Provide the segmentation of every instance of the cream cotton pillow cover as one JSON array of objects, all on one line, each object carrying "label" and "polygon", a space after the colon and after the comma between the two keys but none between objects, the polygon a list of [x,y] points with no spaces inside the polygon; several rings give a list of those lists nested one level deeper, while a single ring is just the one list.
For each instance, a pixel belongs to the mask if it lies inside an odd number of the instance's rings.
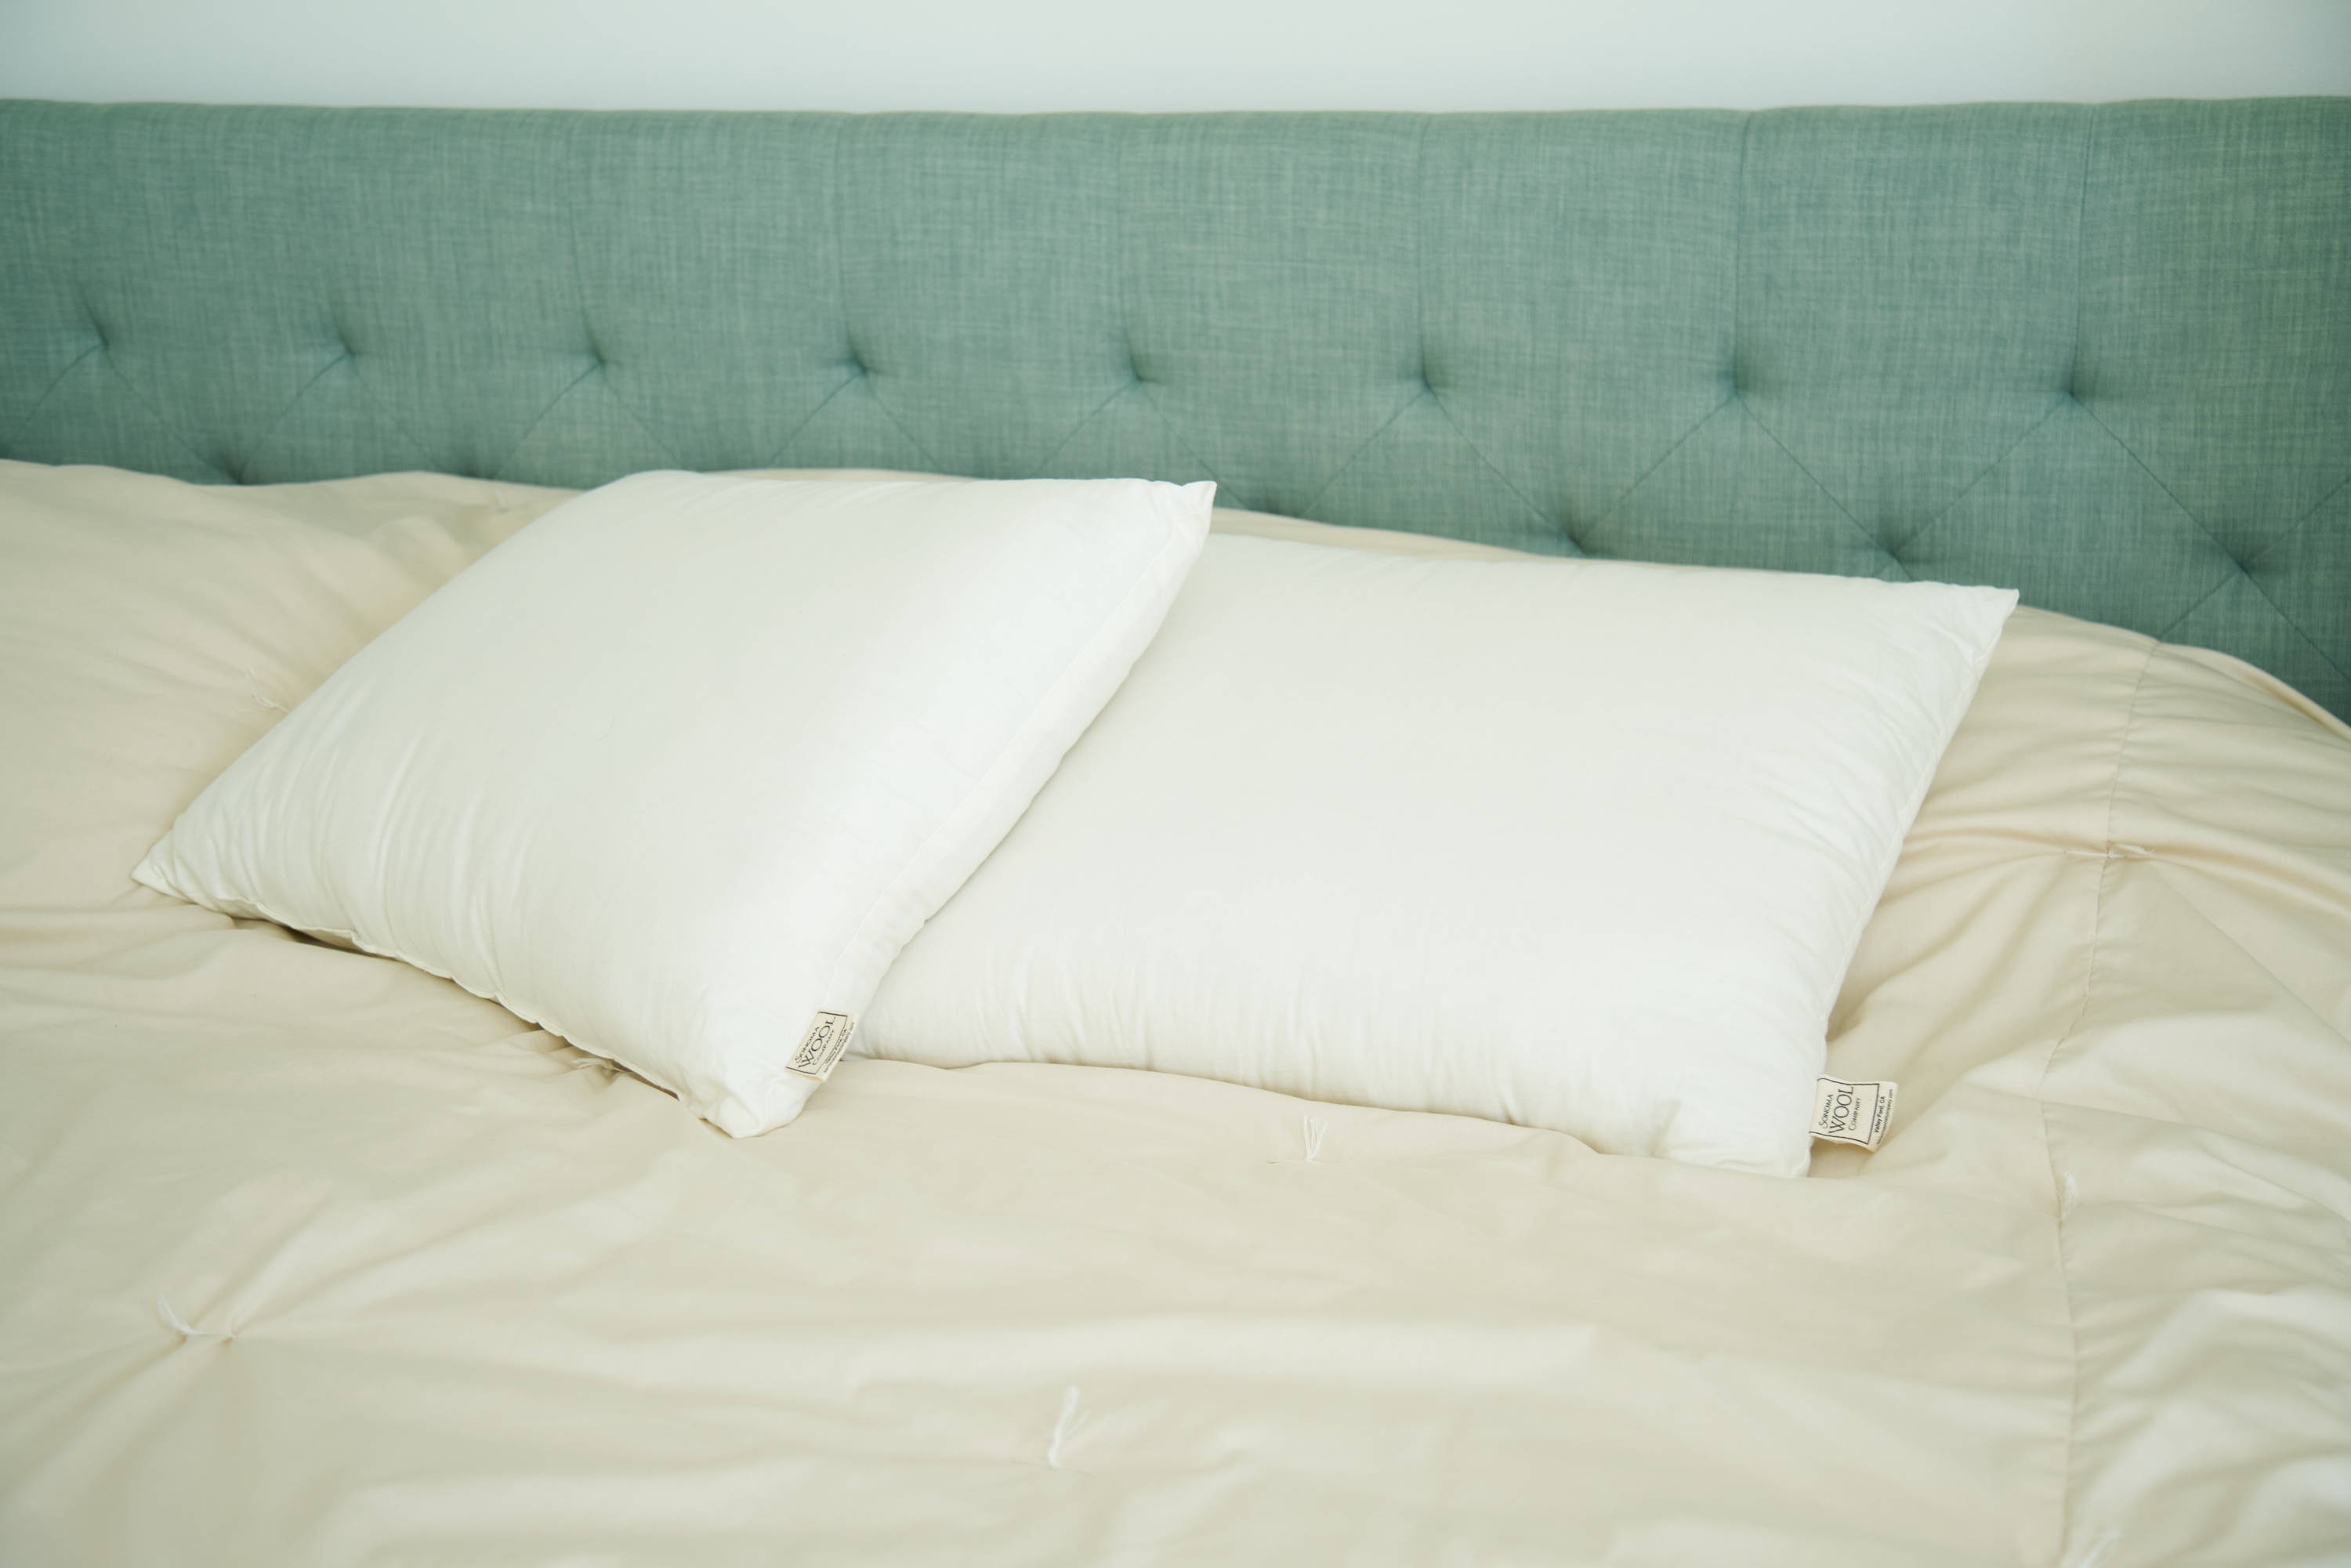
[{"label": "cream cotton pillow cover", "polygon": [[860,1050],[945,1067],[1011,1059],[1165,1070],[1332,1101],[1476,1115],[1567,1132],[1600,1149],[1782,1175],[1802,1173],[1829,1012],[1852,955],[2016,597],[2006,591],[1802,575],[1583,562],[1437,559],[1218,535],[1135,671],[1001,847],[906,949],[874,999]]},{"label": "cream cotton pillow cover", "polygon": [[664,1087],[729,1134],[753,1134],[791,1121],[837,1059],[874,987],[900,947],[999,840],[1131,667],[1193,563],[1207,530],[1214,486],[1129,480],[935,483],[768,480],[664,473],[634,476],[559,507],[498,546],[354,656],[204,790],[134,873],[147,885],[233,915],[266,918],[443,975]]}]

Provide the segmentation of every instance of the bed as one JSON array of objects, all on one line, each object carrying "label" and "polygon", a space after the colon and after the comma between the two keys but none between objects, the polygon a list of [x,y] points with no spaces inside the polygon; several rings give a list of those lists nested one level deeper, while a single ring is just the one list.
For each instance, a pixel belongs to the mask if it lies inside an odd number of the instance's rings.
[{"label": "bed", "polygon": [[[2351,104],[2276,101],[1562,116],[847,117],[0,107],[0,1559],[28,1563],[2313,1563],[2351,1554]],[[730,1141],[652,1087],[433,976],[151,894],[127,873],[199,789],[371,636],[571,491],[654,467],[1215,478],[1221,531],[1444,556],[1534,552],[2001,584],[2024,594],[1917,819],[1831,1021],[1830,1071],[1902,1083],[1895,1129],[1876,1153],[1822,1145],[1802,1180],[1615,1155],[1505,1123],[1319,1103],[1176,1074],[1003,1061],[951,1071],[853,1056],[791,1127]]]}]

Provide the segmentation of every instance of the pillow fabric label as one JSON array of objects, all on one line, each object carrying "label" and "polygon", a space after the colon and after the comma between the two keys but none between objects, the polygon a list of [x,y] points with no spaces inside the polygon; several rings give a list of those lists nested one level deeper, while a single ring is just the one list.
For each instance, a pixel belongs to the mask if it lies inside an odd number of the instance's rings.
[{"label": "pillow fabric label", "polygon": [[787,1066],[789,1071],[820,1082],[827,1079],[845,1050],[855,1026],[852,1015],[819,1010]]},{"label": "pillow fabric label", "polygon": [[1814,1138],[1850,1144],[1872,1150],[1878,1147],[1889,1125],[1897,1087],[1894,1082],[1849,1082],[1823,1077],[1817,1080],[1811,1134]]}]

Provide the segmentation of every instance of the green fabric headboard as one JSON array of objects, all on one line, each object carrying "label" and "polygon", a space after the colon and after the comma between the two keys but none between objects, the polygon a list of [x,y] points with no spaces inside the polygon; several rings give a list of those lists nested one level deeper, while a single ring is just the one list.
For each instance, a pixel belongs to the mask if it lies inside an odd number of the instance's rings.
[{"label": "green fabric headboard", "polygon": [[1232,505],[1553,551],[2011,585],[2042,605],[2241,654],[2351,713],[2351,99],[2243,102],[1468,116],[866,117],[0,105],[0,455],[251,484],[417,467],[580,486],[649,466],[867,465],[1005,476],[1129,474],[1219,480]]}]

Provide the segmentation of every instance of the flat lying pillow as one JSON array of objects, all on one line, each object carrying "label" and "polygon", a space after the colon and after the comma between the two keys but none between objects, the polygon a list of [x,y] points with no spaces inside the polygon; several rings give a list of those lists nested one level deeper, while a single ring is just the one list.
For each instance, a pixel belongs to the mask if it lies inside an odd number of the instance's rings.
[{"label": "flat lying pillow", "polygon": [[204,790],[135,873],[143,883],[232,915],[262,917],[427,968],[661,1084],[729,1134],[752,1134],[790,1121],[831,1067],[897,950],[997,844],[1153,636],[1205,538],[1214,487],[1125,481],[981,483],[790,482],[649,473],[560,505],[492,550],[356,655]]},{"label": "flat lying pillow", "polygon": [[1599,1148],[1782,1175],[1803,1171],[1827,1018],[1851,956],[2015,598],[2008,591],[1813,576],[1582,562],[1427,559],[1219,535],[1135,672],[1002,846],[903,954],[871,1009],[860,1050],[945,1066],[1018,1059],[1165,1070],[1335,1101],[1488,1117],[1567,1132]]}]

